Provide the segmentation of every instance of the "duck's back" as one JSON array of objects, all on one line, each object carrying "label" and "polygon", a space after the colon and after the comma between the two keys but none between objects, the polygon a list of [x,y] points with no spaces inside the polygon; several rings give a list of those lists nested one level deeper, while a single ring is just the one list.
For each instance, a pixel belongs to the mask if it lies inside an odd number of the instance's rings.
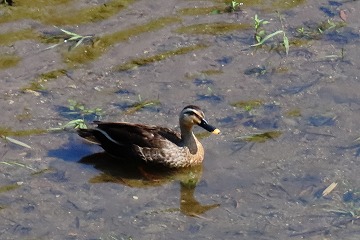
[{"label": "duck's back", "polygon": [[164,161],[176,155],[183,155],[180,151],[182,148],[182,144],[180,134],[172,130],[167,128],[149,125],[136,124],[121,122],[122,123],[104,122],[95,122],[97,127],[90,129],[79,129],[78,134],[82,137],[93,143],[99,144],[107,152],[115,157],[126,158],[138,158],[145,161],[162,163]]}]

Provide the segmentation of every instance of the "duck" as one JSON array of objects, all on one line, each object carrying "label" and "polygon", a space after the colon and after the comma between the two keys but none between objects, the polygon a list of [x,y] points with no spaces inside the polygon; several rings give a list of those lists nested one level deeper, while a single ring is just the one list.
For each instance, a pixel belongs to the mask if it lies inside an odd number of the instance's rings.
[{"label": "duck", "polygon": [[219,134],[221,130],[209,124],[205,118],[204,112],[198,106],[192,105],[187,105],[180,113],[179,118],[180,132],[164,127],[151,125],[122,122],[110,122],[94,121],[95,127],[77,130],[78,135],[91,143],[99,145],[110,155],[115,158],[130,160],[141,161],[142,163],[160,165],[171,168],[180,168],[196,166],[201,164],[204,159],[204,148],[193,132],[193,127],[197,125],[214,134]]}]

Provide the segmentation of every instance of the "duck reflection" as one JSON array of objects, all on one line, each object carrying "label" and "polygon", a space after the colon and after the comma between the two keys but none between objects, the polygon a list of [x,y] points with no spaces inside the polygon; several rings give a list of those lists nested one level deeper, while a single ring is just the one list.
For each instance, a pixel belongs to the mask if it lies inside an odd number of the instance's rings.
[{"label": "duck reflection", "polygon": [[201,165],[193,167],[176,169],[168,168],[157,165],[152,165],[136,162],[115,159],[106,153],[96,153],[82,158],[79,162],[83,164],[92,165],[102,173],[90,179],[90,183],[100,183],[109,182],[122,184],[131,187],[139,188],[160,186],[173,181],[180,181],[180,212],[186,215],[199,217],[202,214],[221,205],[219,204],[202,205],[195,199],[194,194],[197,184],[201,177],[202,173],[202,167]]}]

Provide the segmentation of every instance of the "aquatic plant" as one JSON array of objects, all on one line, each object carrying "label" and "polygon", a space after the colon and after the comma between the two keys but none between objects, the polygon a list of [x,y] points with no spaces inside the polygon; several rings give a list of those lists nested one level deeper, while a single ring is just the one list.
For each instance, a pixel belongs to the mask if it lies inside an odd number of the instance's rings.
[{"label": "aquatic plant", "polygon": [[244,5],[243,4],[243,3],[232,0],[229,4],[225,9],[225,12],[233,12],[240,11],[240,6]]},{"label": "aquatic plant", "polygon": [[82,35],[54,26],[54,27],[59,29],[59,30],[65,34],[65,36],[63,35],[52,35],[49,37],[45,37],[48,39],[46,40],[57,39],[62,39],[62,42],[58,43],[47,48],[45,50],[51,49],[63,44],[67,43],[71,43],[69,50],[70,50],[77,47],[86,40],[90,40],[92,44],[93,42],[94,44],[94,35]]},{"label": "aquatic plant", "polygon": [[289,49],[289,41],[284,30],[279,30],[269,34],[267,34],[265,29],[264,26],[265,25],[269,24],[269,21],[263,19],[259,19],[257,14],[256,13],[253,19],[254,19],[254,32],[255,30],[254,36],[255,40],[257,43],[250,45],[253,47],[260,46],[264,44],[267,41],[273,38],[277,35],[281,34],[283,35],[282,39],[282,43],[285,48],[286,55],[288,55]]},{"label": "aquatic plant", "polygon": [[280,131],[267,131],[269,132],[251,134],[246,136],[242,136],[237,138],[236,141],[241,141],[252,142],[263,143],[267,141],[268,140],[272,140],[277,138],[281,136],[282,132]]},{"label": "aquatic plant", "polygon": [[139,94],[138,96],[138,101],[131,105],[125,112],[125,114],[132,114],[144,108],[149,106],[153,106],[160,105],[160,101],[158,99],[150,100],[142,100],[141,96]]},{"label": "aquatic plant", "polygon": [[85,105],[77,101],[72,99],[68,99],[69,107],[70,112],[67,114],[79,114],[82,116],[84,116],[94,114],[98,116],[101,116],[103,112],[102,113],[102,109],[97,107],[95,108],[89,108],[85,107]]}]

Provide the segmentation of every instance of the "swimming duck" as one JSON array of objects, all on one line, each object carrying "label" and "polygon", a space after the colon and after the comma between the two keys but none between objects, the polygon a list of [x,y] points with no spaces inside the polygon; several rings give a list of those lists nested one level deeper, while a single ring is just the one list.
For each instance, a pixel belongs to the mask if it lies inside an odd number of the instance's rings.
[{"label": "swimming duck", "polygon": [[149,163],[159,164],[168,167],[173,168],[188,167],[201,164],[204,158],[204,148],[192,131],[193,126],[197,125],[214,134],[219,134],[220,130],[208,124],[206,120],[203,111],[197,106],[189,105],[182,110],[179,117],[180,129],[180,133],[164,127],[149,125],[128,123],[126,122],[104,122],[98,121],[94,122],[98,126],[88,129],[79,129],[78,134],[85,139],[91,142],[99,145],[108,153],[114,157],[124,159],[134,159]]}]

